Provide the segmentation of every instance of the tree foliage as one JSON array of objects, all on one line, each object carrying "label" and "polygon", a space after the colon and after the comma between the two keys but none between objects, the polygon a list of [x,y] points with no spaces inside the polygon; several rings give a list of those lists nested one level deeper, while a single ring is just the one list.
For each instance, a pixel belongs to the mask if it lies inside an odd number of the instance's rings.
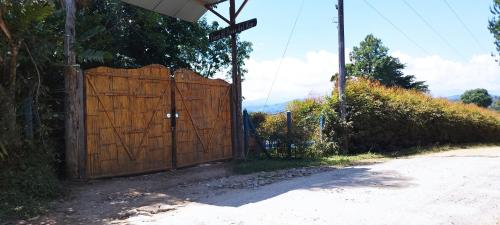
[{"label": "tree foliage", "polygon": [[[208,33],[220,29],[219,24],[215,22],[210,24],[204,19],[197,23],[191,23],[183,21],[146,10],[114,0],[94,0],[79,9],[77,16],[77,25],[78,53],[82,67],[87,68],[102,65],[114,67],[139,67],[151,64],[161,64],[174,69],[183,68],[189,68],[207,77],[212,77],[216,72],[226,71],[231,64],[229,39],[224,39],[214,42],[209,42]],[[238,40],[238,62],[241,74],[245,72],[244,61],[252,50],[251,43]]]},{"label": "tree foliage", "polygon": [[489,20],[489,25],[488,27],[490,31],[493,35],[495,39],[495,43],[497,51],[500,53],[500,0],[494,0],[494,3],[490,10],[494,17]]},{"label": "tree foliage", "polygon": [[395,87],[401,87],[407,89],[414,89],[423,91],[427,91],[427,85],[422,81],[415,81],[415,75],[405,75],[402,71],[406,66],[398,60],[400,59],[388,55],[388,48],[384,46],[381,40],[370,34],[361,42],[359,46],[354,47],[352,52],[350,54],[350,58],[353,63],[346,65],[347,76],[361,77],[372,80],[375,80],[386,86]]},{"label": "tree foliage", "polygon": [[[53,12],[53,5],[47,1],[8,1],[2,0],[0,3],[0,27],[1,31],[0,38],[0,101],[1,107],[0,122],[2,125],[2,133],[11,134],[10,140],[18,147],[20,139],[17,134],[16,114],[17,106],[16,102],[18,95],[22,90],[18,88],[21,84],[18,82],[26,82],[25,78],[29,78],[29,74],[23,74],[28,71],[23,71],[23,67],[22,62],[31,64],[30,59],[33,64],[33,58],[29,48],[30,44],[37,40],[33,40],[43,27],[43,23],[48,16]],[[27,73],[34,71],[32,70]]]},{"label": "tree foliage", "polygon": [[474,90],[469,90],[465,92],[461,96],[461,101],[467,104],[474,104],[481,107],[486,108],[490,106],[492,104],[493,100],[491,96],[486,89],[472,89]]},{"label": "tree foliage", "polygon": [[[0,194],[0,219],[11,216],[18,217],[25,217],[39,212],[41,199],[52,197],[57,193],[57,178],[53,168],[54,162],[53,139],[49,138],[52,134],[50,128],[44,124],[52,124],[53,107],[48,102],[49,97],[47,89],[43,82],[53,79],[57,74],[57,68],[53,66],[58,62],[55,53],[62,42],[59,41],[60,34],[50,21],[57,12],[56,5],[51,1],[38,0],[34,1],[27,0],[5,1],[0,0],[0,24],[1,28],[0,39],[0,141]],[[33,136],[21,132],[26,122],[24,115],[23,105],[34,105],[32,113],[33,117],[33,124],[37,125]]]}]

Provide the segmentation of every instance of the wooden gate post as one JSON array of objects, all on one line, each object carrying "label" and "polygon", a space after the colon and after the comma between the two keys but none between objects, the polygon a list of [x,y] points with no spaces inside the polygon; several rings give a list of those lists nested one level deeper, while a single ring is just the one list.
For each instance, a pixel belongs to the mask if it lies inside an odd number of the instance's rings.
[{"label": "wooden gate post", "polygon": [[79,69],[78,65],[75,65],[65,69],[70,71],[66,74],[65,81],[66,92],[65,111],[65,149],[66,173],[69,179],[80,179],[85,178],[86,146],[85,148],[85,116],[84,109],[85,111],[84,94],[84,77],[83,72]]},{"label": "wooden gate post", "polygon": [[65,151],[66,173],[68,177],[73,179],[78,178],[82,178],[85,176],[84,165],[82,165],[85,161],[85,145],[84,104],[84,89],[83,74],[80,70],[79,66],[76,61],[76,54],[74,50],[75,36],[75,26],[76,4],[74,0],[65,0],[66,18],[65,27],[64,51],[66,59],[66,65],[64,73],[65,89]]}]

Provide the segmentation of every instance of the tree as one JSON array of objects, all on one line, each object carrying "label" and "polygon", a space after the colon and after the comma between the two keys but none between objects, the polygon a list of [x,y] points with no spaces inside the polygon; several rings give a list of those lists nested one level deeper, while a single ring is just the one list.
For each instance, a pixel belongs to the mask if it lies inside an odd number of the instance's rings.
[{"label": "tree", "polygon": [[491,106],[492,109],[498,111],[500,111],[500,98],[497,98],[497,99]]},{"label": "tree", "polygon": [[[51,128],[55,128],[53,105],[46,103],[54,98],[48,96],[48,89],[42,83],[47,82],[56,82],[60,74],[62,58],[60,54],[56,54],[62,47],[63,36],[61,32],[64,27],[54,26],[62,22],[54,22],[54,18],[59,12],[57,5],[59,1],[47,0],[0,0],[0,153],[0,202],[2,202],[0,217],[12,215],[16,217],[25,216],[40,209],[37,201],[53,196],[57,192],[56,175],[53,169],[55,162],[53,143],[59,135],[54,135]],[[19,201],[21,195],[24,201]],[[31,115],[32,120],[26,119]],[[29,128],[26,124],[34,125]]]},{"label": "tree", "polygon": [[[32,43],[45,39],[41,35],[37,40],[36,35],[43,32],[44,24],[45,20],[52,14],[54,9],[53,4],[49,1],[38,1],[22,0],[16,1],[0,0],[0,27],[1,31],[0,38],[0,110],[0,125],[2,125],[0,132],[0,138],[4,138],[12,145],[14,149],[19,147],[21,138],[18,132],[17,116],[18,100],[19,95],[24,89],[20,87],[30,79],[33,71],[33,65],[38,76],[40,75],[35,61],[33,55],[37,52],[32,52],[29,47]],[[9,138],[2,137],[9,134]],[[31,68],[26,68],[28,63]]]},{"label": "tree", "polygon": [[414,89],[422,91],[428,91],[428,86],[422,81],[415,81],[415,75],[405,75],[402,70],[406,67],[396,58],[388,55],[388,48],[384,46],[381,40],[370,34],[361,42],[359,46],[354,47],[352,52],[350,54],[350,58],[353,63],[347,65],[347,76],[361,77],[377,81],[386,86],[395,87],[401,87],[407,89]]},{"label": "tree", "polygon": [[494,4],[491,8],[490,10],[493,15],[493,17],[490,21],[489,19],[489,25],[488,27],[490,31],[493,35],[495,39],[495,43],[497,51],[500,53],[500,0],[494,0]]},{"label": "tree", "polygon": [[486,89],[472,89],[474,90],[469,90],[465,92],[464,93],[461,97],[461,101],[464,103],[469,104],[475,104],[481,107],[486,108],[491,105],[493,101],[491,97]]},{"label": "tree", "polygon": [[[207,77],[211,77],[218,72],[227,70],[231,64],[230,57],[231,52],[229,39],[224,39],[214,42],[209,42],[208,33],[220,29],[219,24],[215,22],[210,24],[203,19],[196,23],[190,23],[166,16],[114,0],[89,0],[87,4],[80,5],[77,15],[77,27],[78,35],[76,44],[78,59],[83,68],[87,68],[104,65],[106,66],[126,68],[140,67],[150,64],[159,64],[167,66],[173,69],[182,68],[189,68]],[[251,42],[238,41],[238,47],[239,51],[238,62],[241,74],[245,73],[244,60],[248,58],[252,48]]]}]

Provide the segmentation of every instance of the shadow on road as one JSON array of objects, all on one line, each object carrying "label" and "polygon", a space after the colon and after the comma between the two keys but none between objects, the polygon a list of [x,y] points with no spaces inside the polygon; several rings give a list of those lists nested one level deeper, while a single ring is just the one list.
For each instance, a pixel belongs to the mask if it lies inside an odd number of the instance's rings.
[{"label": "shadow on road", "polygon": [[352,167],[350,168],[337,169],[308,177],[294,179],[272,184],[265,189],[270,191],[263,192],[258,190],[245,190],[234,193],[229,193],[214,200],[201,200],[197,201],[205,204],[221,206],[237,207],[251,203],[255,203],[272,198],[291,191],[298,190],[310,190],[314,191],[329,190],[341,190],[345,188],[371,187],[376,188],[384,188],[399,189],[414,186],[410,178],[402,176],[397,171],[373,171],[369,168],[363,167]]}]

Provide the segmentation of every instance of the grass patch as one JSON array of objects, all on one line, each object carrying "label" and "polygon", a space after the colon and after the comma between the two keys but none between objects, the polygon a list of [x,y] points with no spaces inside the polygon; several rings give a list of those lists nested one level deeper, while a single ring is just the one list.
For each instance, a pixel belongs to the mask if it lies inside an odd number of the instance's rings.
[{"label": "grass patch", "polygon": [[326,166],[345,166],[354,164],[362,161],[376,159],[381,159],[385,157],[381,154],[369,153],[365,153],[363,154],[348,156],[342,156],[338,155],[332,156],[315,158],[299,159],[274,159],[256,160],[252,160],[237,162],[233,165],[233,171],[238,174],[248,174],[252,173],[265,171],[266,172],[285,169],[305,167]]},{"label": "grass patch", "polygon": [[266,172],[287,169],[305,167],[330,166],[347,166],[359,164],[376,160],[380,160],[417,155],[434,153],[446,151],[472,148],[500,146],[500,142],[496,144],[475,144],[453,145],[446,145],[423,147],[415,147],[385,154],[373,153],[367,153],[345,156],[339,155],[302,159],[273,159],[255,160],[241,161],[233,164],[233,171],[237,174],[248,174],[258,172]]}]

